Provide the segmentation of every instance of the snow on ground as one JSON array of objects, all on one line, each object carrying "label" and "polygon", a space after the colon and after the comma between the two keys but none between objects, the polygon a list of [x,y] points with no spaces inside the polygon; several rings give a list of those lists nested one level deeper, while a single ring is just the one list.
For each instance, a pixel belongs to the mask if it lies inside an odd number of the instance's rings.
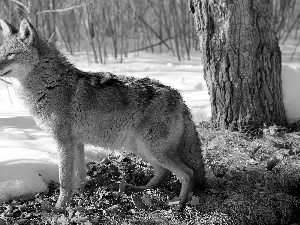
[{"label": "snow on ground", "polygon": [[286,116],[289,123],[292,123],[297,121],[300,120],[300,65],[297,67],[293,65],[285,64],[285,62],[282,66],[282,80],[283,100],[284,104],[286,113]]},{"label": "snow on ground", "polygon": [[[37,127],[34,121],[15,96],[12,90],[4,83],[0,81],[0,194],[0,201],[6,200],[12,197],[43,191],[47,189],[47,183],[51,180],[58,181],[58,174],[56,150],[55,144],[51,136],[45,133]],[[140,52],[137,58],[133,54],[126,58],[124,63],[120,63],[116,60],[109,60],[106,65],[94,64],[88,64],[84,53],[73,56],[67,55],[71,62],[81,69],[87,71],[108,71],[117,74],[138,77],[148,77],[156,79],[167,85],[171,86],[180,91],[186,103],[190,108],[194,118],[195,122],[210,119],[210,105],[208,91],[203,76],[203,71],[200,54],[195,52],[191,55],[192,61],[185,60],[179,61],[169,53],[155,54],[144,52]],[[300,84],[300,59],[299,63],[295,62],[283,65],[283,76],[284,100],[289,121],[293,121],[299,118],[300,112],[300,102],[296,96],[300,96],[300,89],[297,84]],[[86,160],[100,161],[107,155],[107,151],[91,146],[87,146],[86,151]]]}]

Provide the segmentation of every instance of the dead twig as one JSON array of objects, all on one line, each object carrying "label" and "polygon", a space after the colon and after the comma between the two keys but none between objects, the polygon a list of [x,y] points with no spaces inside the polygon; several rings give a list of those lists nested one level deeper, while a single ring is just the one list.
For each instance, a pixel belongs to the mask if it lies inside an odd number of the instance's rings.
[{"label": "dead twig", "polygon": [[44,10],[36,13],[36,15],[38,15],[44,13],[52,13],[63,12],[78,8],[80,8],[90,4],[93,4],[95,1],[96,0],[92,1],[88,3],[86,3],[79,5],[66,8],[58,9],[48,10]]},{"label": "dead twig", "polygon": [[300,44],[300,38],[298,42],[299,43],[297,43],[291,56],[290,61],[292,61],[294,56],[294,54],[295,54],[297,49]]},{"label": "dead twig", "polygon": [[1,78],[0,79],[0,80],[7,84],[8,84],[12,85],[13,84]]}]

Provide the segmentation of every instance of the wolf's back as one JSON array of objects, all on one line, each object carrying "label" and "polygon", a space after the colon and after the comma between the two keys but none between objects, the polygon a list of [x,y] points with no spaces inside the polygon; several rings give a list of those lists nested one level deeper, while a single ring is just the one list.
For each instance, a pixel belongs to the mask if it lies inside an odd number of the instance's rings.
[{"label": "wolf's back", "polygon": [[[78,136],[82,136],[92,143],[102,142],[103,145],[113,146],[117,147],[122,145],[123,140],[128,139],[130,135],[149,133],[149,137],[155,135],[159,139],[168,135],[171,131],[171,124],[175,124],[182,116],[182,110],[185,105],[178,91],[149,78],[138,79],[130,77],[118,76],[107,73],[84,73],[79,72],[76,79],[72,78],[73,86],[76,86],[71,108],[72,112],[73,127]],[[115,140],[120,140],[120,143],[115,143]]]}]

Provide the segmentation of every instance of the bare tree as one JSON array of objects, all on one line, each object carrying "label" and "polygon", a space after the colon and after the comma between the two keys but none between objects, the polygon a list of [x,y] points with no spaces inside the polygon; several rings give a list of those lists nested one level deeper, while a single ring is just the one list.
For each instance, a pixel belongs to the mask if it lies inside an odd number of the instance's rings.
[{"label": "bare tree", "polygon": [[[97,61],[105,63],[108,54],[112,54],[115,58],[121,56],[123,62],[128,52],[140,51],[149,49],[153,52],[171,51],[178,59],[182,59],[187,56],[189,60],[191,48],[199,49],[199,41],[195,29],[191,29],[193,22],[193,16],[189,13],[186,0],[108,0],[42,0],[0,0],[0,14],[1,18],[9,20],[12,24],[18,25],[22,17],[29,17],[43,35],[47,39],[53,36],[54,42],[58,41],[72,54],[76,51],[80,51],[84,50],[91,51],[95,59],[97,56]],[[297,37],[297,29],[300,23],[300,0],[294,0],[286,1],[278,0],[272,0],[274,28],[283,42],[292,34]]]}]

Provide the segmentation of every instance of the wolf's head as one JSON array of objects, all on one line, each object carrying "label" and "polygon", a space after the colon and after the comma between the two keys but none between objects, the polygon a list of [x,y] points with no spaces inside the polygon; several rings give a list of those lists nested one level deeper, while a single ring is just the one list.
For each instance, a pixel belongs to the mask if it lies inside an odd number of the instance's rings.
[{"label": "wolf's head", "polygon": [[0,49],[0,77],[13,77],[19,80],[25,78],[39,61],[39,56],[37,48],[37,44],[38,38],[37,32],[33,26],[27,19],[23,19],[20,25],[19,30],[4,20],[0,20],[0,24],[2,28],[3,39],[3,43]]}]

